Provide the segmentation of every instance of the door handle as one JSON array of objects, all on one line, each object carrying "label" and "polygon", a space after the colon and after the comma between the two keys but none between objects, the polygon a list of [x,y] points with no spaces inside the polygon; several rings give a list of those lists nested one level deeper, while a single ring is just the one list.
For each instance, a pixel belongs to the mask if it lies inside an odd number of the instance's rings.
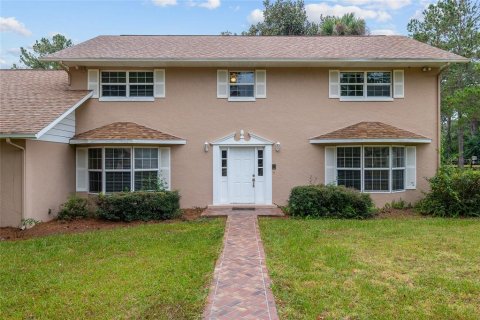
[{"label": "door handle", "polygon": [[255,174],[253,174],[252,177],[252,187],[255,188]]}]

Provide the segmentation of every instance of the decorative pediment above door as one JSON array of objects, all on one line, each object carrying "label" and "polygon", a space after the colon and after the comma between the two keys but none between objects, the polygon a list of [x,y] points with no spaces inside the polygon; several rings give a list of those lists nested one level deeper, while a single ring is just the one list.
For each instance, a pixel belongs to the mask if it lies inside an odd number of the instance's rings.
[{"label": "decorative pediment above door", "polygon": [[259,146],[272,145],[275,143],[272,141],[267,139],[250,132],[246,133],[242,129],[238,133],[234,132],[224,137],[211,142],[210,143],[211,145],[228,146],[242,145]]}]

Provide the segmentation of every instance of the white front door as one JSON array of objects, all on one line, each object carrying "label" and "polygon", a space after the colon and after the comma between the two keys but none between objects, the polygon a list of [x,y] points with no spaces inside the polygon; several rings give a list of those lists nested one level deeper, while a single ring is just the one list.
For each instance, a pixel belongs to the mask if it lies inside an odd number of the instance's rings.
[{"label": "white front door", "polygon": [[243,147],[231,148],[229,157],[231,161],[231,174],[229,175],[230,189],[231,193],[230,194],[231,203],[246,204],[251,204],[255,203],[255,148]]}]

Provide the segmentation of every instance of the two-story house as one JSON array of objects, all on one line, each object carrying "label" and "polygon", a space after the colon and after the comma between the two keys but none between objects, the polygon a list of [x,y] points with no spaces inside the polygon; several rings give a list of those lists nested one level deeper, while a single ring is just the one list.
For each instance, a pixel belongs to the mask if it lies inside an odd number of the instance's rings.
[{"label": "two-story house", "polygon": [[165,187],[181,191],[181,207],[249,205],[265,206],[285,204],[292,186],[314,183],[345,185],[370,194],[378,206],[399,198],[414,203],[428,188],[426,178],[434,175],[439,165],[440,131],[440,72],[451,63],[468,61],[461,57],[402,36],[306,37],[192,36],[100,36],[51,55],[43,60],[60,62],[68,71],[33,71],[29,70],[1,71],[1,105],[0,128],[1,206],[0,225],[18,225],[21,218],[50,219],[69,193],[90,194],[153,189],[159,180]]}]

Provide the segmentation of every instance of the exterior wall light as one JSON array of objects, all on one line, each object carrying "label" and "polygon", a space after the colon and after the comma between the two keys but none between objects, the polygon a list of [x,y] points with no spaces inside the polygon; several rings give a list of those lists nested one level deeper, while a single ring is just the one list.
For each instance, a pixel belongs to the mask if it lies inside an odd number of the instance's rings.
[{"label": "exterior wall light", "polygon": [[430,71],[433,69],[430,67],[423,67],[422,70],[424,72]]},{"label": "exterior wall light", "polygon": [[209,151],[209,144],[210,143],[206,142],[204,144],[204,151],[207,152]]},{"label": "exterior wall light", "polygon": [[278,152],[281,150],[281,146],[280,142],[276,142],[274,145],[275,151]]}]

